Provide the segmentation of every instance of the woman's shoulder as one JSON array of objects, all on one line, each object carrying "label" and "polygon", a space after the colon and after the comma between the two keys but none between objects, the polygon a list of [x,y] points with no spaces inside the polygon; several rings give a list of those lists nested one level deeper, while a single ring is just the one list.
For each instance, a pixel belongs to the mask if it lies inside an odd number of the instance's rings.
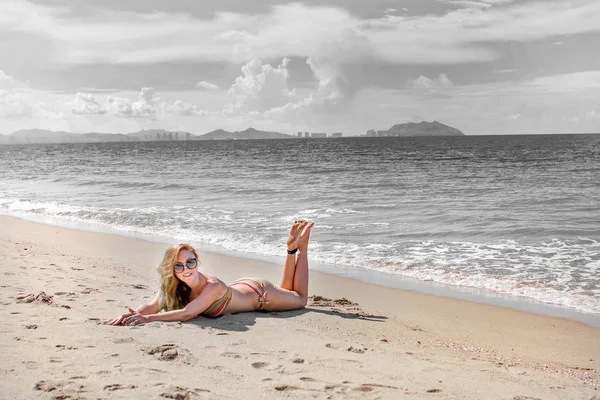
[{"label": "woman's shoulder", "polygon": [[207,286],[217,286],[226,285],[223,281],[216,277],[212,276],[205,275],[205,276],[207,280]]}]

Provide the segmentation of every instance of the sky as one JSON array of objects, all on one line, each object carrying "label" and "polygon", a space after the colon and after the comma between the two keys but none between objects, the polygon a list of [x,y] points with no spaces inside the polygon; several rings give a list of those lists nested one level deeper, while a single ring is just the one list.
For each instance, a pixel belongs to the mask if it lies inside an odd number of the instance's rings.
[{"label": "sky", "polygon": [[368,129],[387,129],[398,123],[438,120],[470,135],[497,134],[600,133],[600,3],[596,0],[327,0],[283,1],[211,0],[1,0],[0,5],[0,134],[35,128],[73,132],[125,133],[154,128],[203,134],[215,129],[243,130],[249,127],[291,134],[301,131],[320,132],[342,132],[345,136],[365,134]]}]

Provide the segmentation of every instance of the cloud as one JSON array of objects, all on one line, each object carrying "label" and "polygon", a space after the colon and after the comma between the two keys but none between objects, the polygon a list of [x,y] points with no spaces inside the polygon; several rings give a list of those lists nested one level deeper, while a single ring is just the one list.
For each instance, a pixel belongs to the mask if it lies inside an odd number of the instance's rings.
[{"label": "cloud", "polygon": [[72,112],[76,114],[84,115],[97,114],[103,114],[107,113],[106,108],[100,105],[94,98],[92,94],[81,93],[79,91],[72,102]]},{"label": "cloud", "polygon": [[501,74],[517,72],[519,70],[517,69],[503,69],[501,70],[496,70],[492,71],[492,73],[497,74]]},{"label": "cloud", "polygon": [[594,70],[592,71],[586,71],[571,73],[537,77],[524,83],[524,86],[530,90],[545,92],[564,93],[568,92],[576,93],[593,90],[600,90],[600,70]]},{"label": "cloud", "polygon": [[221,88],[217,85],[206,81],[201,81],[196,84],[197,89],[198,88],[208,90],[217,90]]},{"label": "cloud", "polygon": [[208,115],[208,111],[201,109],[197,106],[180,100],[176,100],[173,104],[167,107],[167,111],[172,114],[184,116],[201,116]]},{"label": "cloud", "polygon": [[108,96],[107,101],[107,110],[112,114],[119,116],[128,117],[133,115],[133,111],[130,99],[121,97],[113,96]]},{"label": "cloud", "polygon": [[4,71],[0,70],[0,89],[29,89],[29,82],[20,82],[5,73]]},{"label": "cloud", "polygon": [[485,8],[489,8],[494,6],[499,5],[509,4],[514,2],[514,0],[477,0],[479,1],[471,0],[438,0],[438,2],[443,3],[461,6],[468,7]]},{"label": "cloud", "polygon": [[33,106],[35,116],[45,119],[52,120],[63,120],[67,118],[64,112],[56,109],[53,109],[44,102],[38,102]]},{"label": "cloud", "polygon": [[138,101],[132,102],[130,99],[116,96],[108,96],[106,107],[109,113],[122,117],[147,118],[151,118],[153,119],[159,117],[161,109],[164,105],[156,96],[154,88],[150,87],[143,87],[138,97]]},{"label": "cloud", "polygon": [[0,71],[0,89],[7,89],[11,88],[15,86],[16,82],[13,78],[9,76],[1,70]]},{"label": "cloud", "polygon": [[32,108],[29,104],[27,98],[23,94],[17,93],[12,93],[6,90],[0,90],[0,118],[7,118],[30,117],[32,116]]},{"label": "cloud", "polygon": [[[497,50],[486,44],[495,41],[531,41],[581,33],[600,31],[600,2],[593,0],[568,0],[557,2],[534,1],[515,3],[504,0],[470,1],[471,6],[452,9],[443,14],[411,15],[386,15],[364,19],[357,17],[342,8],[309,6],[299,3],[274,5],[265,12],[249,15],[230,12],[216,13],[212,19],[199,19],[188,13],[151,12],[142,14],[119,10],[98,10],[93,14],[73,16],[67,9],[49,7],[27,1],[5,0],[0,3],[0,34],[6,33],[3,48],[7,57],[17,63],[29,60],[22,50],[24,37],[44,38],[44,48],[38,55],[38,62],[75,64],[98,63],[149,63],[196,60],[203,61],[247,62],[253,59],[275,59],[283,56],[312,57],[316,49],[329,43],[344,42],[348,32],[358,32],[370,46],[371,52],[354,52],[354,47],[347,47],[340,63],[370,60],[398,63],[453,63],[489,61],[498,57]],[[127,40],[123,40],[122,32],[129,32]]]},{"label": "cloud", "polygon": [[440,74],[437,78],[431,79],[426,77],[422,75],[410,82],[410,87],[417,89],[432,90],[449,88],[454,86],[448,77],[444,74]]},{"label": "cloud", "polygon": [[293,97],[294,91],[290,91],[288,87],[288,73],[287,66],[290,59],[284,58],[279,66],[274,67],[269,64],[263,64],[260,60],[255,59],[242,66],[242,75],[236,78],[235,82],[228,91],[230,101],[226,106],[224,110],[225,114],[231,114],[253,112],[262,112],[286,103]]}]

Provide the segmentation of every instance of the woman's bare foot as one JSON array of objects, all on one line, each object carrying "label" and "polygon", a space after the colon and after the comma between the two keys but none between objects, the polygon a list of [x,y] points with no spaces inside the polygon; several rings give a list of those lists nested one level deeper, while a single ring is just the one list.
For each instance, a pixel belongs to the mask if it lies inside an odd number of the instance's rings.
[{"label": "woman's bare foot", "polygon": [[290,229],[290,233],[286,242],[289,250],[299,249],[300,251],[305,252],[307,249],[310,232],[311,228],[314,226],[314,222],[310,223],[304,220],[298,220],[293,223]]}]

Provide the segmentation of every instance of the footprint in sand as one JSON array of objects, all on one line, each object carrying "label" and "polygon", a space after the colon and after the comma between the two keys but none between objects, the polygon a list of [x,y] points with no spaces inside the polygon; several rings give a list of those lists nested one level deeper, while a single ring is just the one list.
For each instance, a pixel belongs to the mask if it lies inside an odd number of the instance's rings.
[{"label": "footprint in sand", "polygon": [[113,343],[117,344],[121,344],[131,342],[135,341],[134,340],[134,338],[130,337],[120,337],[122,338],[117,338],[113,340]]},{"label": "footprint in sand", "polygon": [[86,392],[85,386],[75,382],[67,381],[47,381],[43,380],[36,383],[34,389],[38,391],[49,392],[53,393],[54,396],[53,399],[71,399],[74,395],[76,399],[81,397],[76,395],[78,394]]},{"label": "footprint in sand", "polygon": [[298,387],[292,385],[282,384],[284,385],[279,385],[274,387],[275,390],[278,391],[289,391],[299,389]]},{"label": "footprint in sand", "polygon": [[347,348],[347,351],[359,354],[363,354],[369,349],[365,347],[361,348],[356,348],[352,346],[351,346]]},{"label": "footprint in sand", "polygon": [[55,390],[57,390],[57,385],[42,380],[42,381],[37,382],[35,386],[34,385],[34,389],[38,391],[51,392]]},{"label": "footprint in sand", "polygon": [[104,390],[113,391],[127,389],[135,389],[136,387],[135,385],[131,384],[124,385],[120,384],[109,384],[111,385],[106,385],[104,388]]},{"label": "footprint in sand", "polygon": [[[206,389],[198,388],[191,389],[184,387],[171,385],[167,385],[163,390],[162,388],[160,395],[162,398],[182,400],[187,400],[193,398],[197,396],[202,392],[206,393],[210,393],[210,390]],[[166,384],[164,384],[160,383],[156,386],[162,386]]]},{"label": "footprint in sand", "polygon": [[163,345],[141,348],[147,354],[155,356],[159,360],[163,361],[167,361],[180,360],[189,363],[194,359],[190,352],[174,344],[163,344]]},{"label": "footprint in sand", "polygon": [[260,369],[267,367],[270,364],[266,362],[255,362],[251,364],[253,368]]},{"label": "footprint in sand", "polygon": [[228,357],[236,359],[242,358],[243,357],[239,354],[234,352],[225,352],[220,355],[223,357]]}]

